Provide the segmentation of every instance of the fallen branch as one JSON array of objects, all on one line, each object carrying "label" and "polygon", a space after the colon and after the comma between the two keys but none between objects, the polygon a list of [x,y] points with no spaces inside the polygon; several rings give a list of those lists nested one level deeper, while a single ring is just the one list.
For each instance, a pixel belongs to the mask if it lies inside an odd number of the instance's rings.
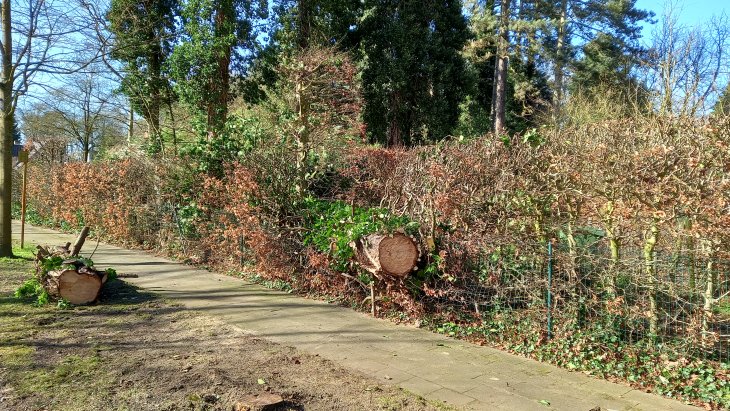
[{"label": "fallen branch", "polygon": [[88,235],[90,231],[90,226],[84,226],[72,248],[70,255],[74,257],[78,256],[80,251],[83,246]]}]

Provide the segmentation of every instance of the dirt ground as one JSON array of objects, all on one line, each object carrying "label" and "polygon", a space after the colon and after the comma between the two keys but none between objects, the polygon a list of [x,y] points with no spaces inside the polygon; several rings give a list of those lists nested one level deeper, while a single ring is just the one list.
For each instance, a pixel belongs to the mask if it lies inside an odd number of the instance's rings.
[{"label": "dirt ground", "polygon": [[17,301],[11,294],[29,275],[32,264],[29,260],[0,259],[0,410],[248,410],[247,395],[279,394],[285,401],[278,406],[265,409],[286,410],[419,410],[447,409],[440,404],[430,403],[396,387],[383,385],[367,377],[345,369],[327,360],[248,335],[215,319],[191,312],[117,280],[108,284],[99,303],[93,306],[61,309],[53,305],[38,307]]}]

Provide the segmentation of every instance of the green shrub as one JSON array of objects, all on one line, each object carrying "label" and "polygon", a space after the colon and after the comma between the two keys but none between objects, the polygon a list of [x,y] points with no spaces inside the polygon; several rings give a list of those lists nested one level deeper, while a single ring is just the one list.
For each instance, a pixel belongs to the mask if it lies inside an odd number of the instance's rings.
[{"label": "green shrub", "polygon": [[15,298],[26,301],[33,301],[34,304],[39,306],[47,304],[50,300],[50,297],[37,278],[31,278],[23,283],[14,293]]},{"label": "green shrub", "polygon": [[108,282],[111,281],[116,280],[118,277],[117,271],[115,269],[111,268],[107,268],[105,271],[105,272],[107,276],[107,280]]},{"label": "green shrub", "polygon": [[265,132],[259,121],[254,117],[246,118],[234,115],[228,118],[223,132],[213,138],[208,137],[207,129],[203,128],[198,129],[200,137],[196,143],[184,148],[181,154],[190,158],[197,163],[197,171],[221,178],[225,175],[225,165],[240,159],[265,139]]},{"label": "green shrub", "polygon": [[52,256],[42,260],[41,263],[42,270],[44,274],[50,271],[58,270],[58,269],[62,268],[63,264],[64,258],[60,256]]},{"label": "green shrub", "polygon": [[304,200],[303,214],[306,231],[303,239],[305,245],[313,246],[318,251],[328,255],[331,259],[331,268],[339,272],[348,272],[354,253],[350,243],[366,235],[381,232],[392,232],[403,227],[409,234],[418,231],[418,223],[414,222],[403,216],[394,216],[384,209],[354,207],[342,201],[325,201],[309,197]]}]

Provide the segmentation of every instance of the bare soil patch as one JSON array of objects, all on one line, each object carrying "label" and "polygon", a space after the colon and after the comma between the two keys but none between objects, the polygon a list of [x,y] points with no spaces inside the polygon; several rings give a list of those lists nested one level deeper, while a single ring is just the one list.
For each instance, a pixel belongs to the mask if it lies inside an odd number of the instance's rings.
[{"label": "bare soil patch", "polygon": [[51,306],[37,307],[14,299],[11,292],[29,277],[30,260],[0,260],[0,409],[17,410],[248,410],[245,398],[263,394],[279,394],[284,401],[271,410],[424,410],[445,408],[393,386],[383,385],[373,379],[346,369],[330,361],[249,335],[214,318],[190,311],[117,280],[106,286],[99,304],[65,310]]}]

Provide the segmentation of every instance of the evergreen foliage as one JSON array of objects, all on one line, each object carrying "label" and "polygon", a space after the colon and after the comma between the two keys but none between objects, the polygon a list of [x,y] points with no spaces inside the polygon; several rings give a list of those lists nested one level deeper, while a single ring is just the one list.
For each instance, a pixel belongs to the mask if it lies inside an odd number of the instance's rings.
[{"label": "evergreen foliage", "polygon": [[123,64],[122,72],[121,90],[129,99],[134,111],[141,114],[148,124],[151,144],[156,147],[161,147],[160,111],[173,100],[172,90],[165,69],[165,64],[172,51],[175,30],[174,21],[178,5],[176,0],[113,0],[107,16],[109,27],[114,36],[111,57]]},{"label": "evergreen foliage", "polygon": [[466,89],[465,63],[460,53],[469,36],[466,20],[461,11],[462,7],[461,1],[432,2],[386,1],[365,1],[365,8],[360,28],[362,36],[360,47],[360,59],[364,104],[363,116],[370,141],[392,146],[409,145],[442,139],[452,133],[457,124],[459,113],[458,108]]},{"label": "evergreen foliage", "polygon": [[730,85],[728,85],[723,92],[713,107],[712,114],[718,116],[725,116],[730,114]]},{"label": "evergreen foliage", "polygon": [[231,99],[230,90],[231,72],[244,72],[246,63],[255,47],[258,21],[268,15],[267,1],[233,0],[186,0],[181,7],[179,38],[168,63],[171,76],[175,83],[175,89],[185,103],[196,115],[205,132],[214,136],[223,130],[228,114],[228,105]]},{"label": "evergreen foliage", "polygon": [[[563,50],[557,49],[557,40],[554,44],[549,38],[546,48],[554,53],[556,61],[562,59],[566,70],[574,72],[574,81],[581,87],[591,87],[605,82],[624,85],[631,83],[634,75],[632,69],[637,65],[644,50],[640,44],[642,22],[651,21],[653,13],[636,8],[636,0],[610,0],[606,1],[592,0],[587,1],[563,0],[565,4],[565,29],[566,37]],[[554,9],[549,17],[560,19],[560,9]]]}]

